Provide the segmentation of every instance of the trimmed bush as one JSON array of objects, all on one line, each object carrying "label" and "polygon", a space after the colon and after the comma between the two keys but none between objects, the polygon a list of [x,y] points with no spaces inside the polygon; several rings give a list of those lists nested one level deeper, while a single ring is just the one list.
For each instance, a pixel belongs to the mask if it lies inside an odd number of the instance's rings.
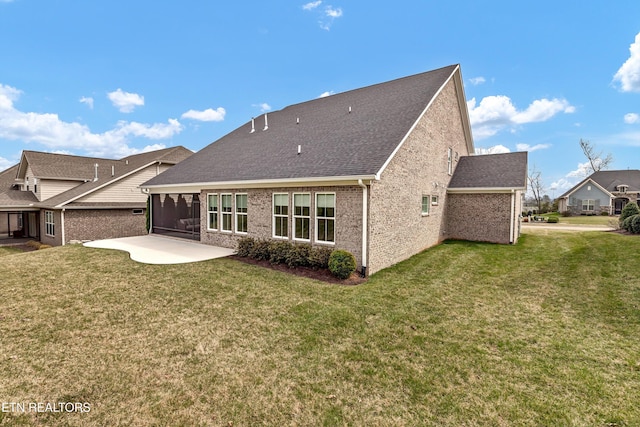
[{"label": "trimmed bush", "polygon": [[633,216],[634,215],[640,214],[640,210],[638,206],[635,202],[631,202],[626,204],[622,211],[620,215],[619,220],[621,224],[629,217]]},{"label": "trimmed bush", "polygon": [[572,216],[572,212],[570,210],[566,210],[562,212],[561,211],[561,215],[564,217],[570,217]]},{"label": "trimmed bush", "polygon": [[292,250],[292,246],[289,242],[285,241],[274,241],[270,242],[269,249],[269,260],[271,264],[277,264],[286,263],[290,253]]},{"label": "trimmed bush", "polygon": [[558,223],[559,221],[558,217],[552,216],[554,217],[548,217],[547,222],[548,223]]},{"label": "trimmed bush", "polygon": [[640,234],[640,214],[631,217],[630,226],[631,232],[635,234]]},{"label": "trimmed bush", "polygon": [[257,260],[270,260],[270,242],[266,240],[256,240],[252,246],[248,256]]},{"label": "trimmed bush", "polygon": [[285,261],[287,265],[291,268],[300,267],[305,267],[310,265],[310,257],[311,245],[307,244],[293,244],[290,249]]},{"label": "trimmed bush", "polygon": [[328,264],[330,272],[335,276],[341,279],[345,279],[349,277],[356,269],[356,261],[354,256],[350,252],[343,250],[334,250],[330,255]]},{"label": "trimmed bush", "polygon": [[333,250],[327,247],[312,247],[309,254],[309,266],[315,269],[327,269],[329,264],[329,259]]},{"label": "trimmed bush", "polygon": [[251,253],[253,246],[256,240],[250,237],[244,237],[239,240],[237,246],[237,255],[243,257],[249,257]]},{"label": "trimmed bush", "polygon": [[631,232],[631,221],[633,217],[626,217],[621,223],[621,228],[627,231]]}]

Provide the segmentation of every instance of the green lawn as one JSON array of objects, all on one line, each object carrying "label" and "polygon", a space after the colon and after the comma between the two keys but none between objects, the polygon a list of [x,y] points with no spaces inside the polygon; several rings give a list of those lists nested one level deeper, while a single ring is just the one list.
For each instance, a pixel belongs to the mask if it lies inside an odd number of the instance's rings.
[{"label": "green lawn", "polygon": [[609,226],[617,226],[618,222],[618,216],[609,216],[595,215],[589,216],[583,215],[579,215],[567,217],[563,217],[557,213],[552,213],[550,214],[546,214],[540,215],[547,218],[552,217],[556,217],[559,219],[559,223],[563,224],[572,225],[586,225]]},{"label": "green lawn", "polygon": [[367,283],[351,287],[330,285],[226,259],[170,266],[143,265],[130,261],[126,253],[73,246],[3,256],[0,271],[0,402],[89,402],[90,413],[34,413],[0,412],[0,425],[95,426],[139,425],[242,426],[248,425],[603,426],[640,426],[640,279],[632,259],[640,254],[640,237],[606,233],[552,233],[545,231],[523,235],[517,246],[448,242],[371,277]]}]

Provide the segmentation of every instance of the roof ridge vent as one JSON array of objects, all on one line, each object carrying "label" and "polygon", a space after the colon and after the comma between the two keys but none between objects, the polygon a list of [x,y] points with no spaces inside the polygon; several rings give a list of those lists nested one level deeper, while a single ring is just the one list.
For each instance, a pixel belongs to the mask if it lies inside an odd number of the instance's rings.
[{"label": "roof ridge vent", "polygon": [[263,131],[264,131],[268,130],[269,126],[268,128],[268,119],[267,114],[266,112],[264,116],[265,120],[265,125],[263,129]]},{"label": "roof ridge vent", "polygon": [[251,129],[250,133],[254,133],[255,131],[255,120],[253,116],[251,119]]},{"label": "roof ridge vent", "polygon": [[350,105],[348,108],[348,113],[350,114],[352,112],[352,108]]}]

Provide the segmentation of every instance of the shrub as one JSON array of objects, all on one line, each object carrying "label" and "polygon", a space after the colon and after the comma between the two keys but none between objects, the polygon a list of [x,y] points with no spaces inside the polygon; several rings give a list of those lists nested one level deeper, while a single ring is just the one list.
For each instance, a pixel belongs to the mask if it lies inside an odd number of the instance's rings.
[{"label": "shrub", "polygon": [[559,221],[558,217],[552,216],[553,217],[548,217],[547,222],[550,223],[558,223]]},{"label": "shrub", "polygon": [[243,237],[245,238],[241,238],[238,242],[237,249],[237,255],[243,257],[249,257],[253,248],[255,241],[256,240],[250,237]]},{"label": "shrub", "polygon": [[631,232],[631,221],[633,217],[626,217],[621,223],[621,228],[627,231]]},{"label": "shrub", "polygon": [[332,253],[332,249],[325,247],[311,247],[309,255],[309,266],[315,269],[324,269],[328,268],[329,263],[329,259]]},{"label": "shrub", "polygon": [[630,231],[635,234],[640,234],[640,214],[631,217],[630,226],[631,230]]},{"label": "shrub", "polygon": [[286,264],[291,268],[306,266],[310,265],[310,259],[311,245],[307,244],[295,244],[290,246],[291,247],[286,259]]},{"label": "shrub", "polygon": [[354,256],[350,252],[343,250],[334,250],[330,255],[328,263],[329,269],[333,275],[341,279],[345,279],[349,277],[356,269],[356,261]]},{"label": "shrub", "polygon": [[286,263],[289,256],[289,254],[292,250],[292,246],[289,242],[285,241],[275,241],[269,243],[269,261],[273,264],[277,264]]},{"label": "shrub", "polygon": [[257,260],[270,260],[270,242],[266,240],[256,240],[252,246],[248,256]]},{"label": "shrub", "polygon": [[600,215],[603,216],[609,216],[609,212],[605,210],[604,210],[600,212]]},{"label": "shrub", "polygon": [[564,217],[570,217],[572,216],[572,212],[570,210],[566,210],[562,212],[561,211],[561,215]]},{"label": "shrub", "polygon": [[37,250],[47,249],[52,247],[51,245],[45,244],[40,244],[37,248]]},{"label": "shrub", "polygon": [[633,216],[634,215],[640,214],[640,210],[638,207],[637,203],[633,202],[631,202],[626,204],[621,213],[619,220],[621,224],[629,217]]}]

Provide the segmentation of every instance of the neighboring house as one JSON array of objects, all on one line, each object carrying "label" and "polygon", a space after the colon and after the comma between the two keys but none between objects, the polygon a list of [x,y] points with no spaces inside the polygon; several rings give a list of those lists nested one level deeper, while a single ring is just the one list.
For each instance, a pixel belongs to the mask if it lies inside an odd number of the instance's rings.
[{"label": "neighboring house", "polygon": [[118,160],[46,153],[24,150],[19,164],[0,173],[0,237],[30,237],[51,245],[63,245],[69,242],[146,234],[146,223],[145,216],[147,195],[141,192],[139,185],[190,156],[192,152],[181,146],[130,156]]},{"label": "neighboring house", "polygon": [[[192,226],[193,237],[207,244],[235,248],[239,239],[245,236],[346,249],[354,254],[361,272],[372,273],[403,260],[450,237],[507,243],[516,242],[521,194],[526,178],[526,154],[495,156],[489,164],[469,162],[470,168],[460,168],[474,149],[460,69],[457,64],[436,70],[293,105],[251,120],[169,170],[142,185],[152,194],[152,233],[185,235],[177,224]],[[493,178],[480,187],[471,182],[478,172]],[[494,167],[510,168],[509,178],[519,173],[520,180],[501,179],[502,171]],[[460,182],[459,186],[449,189],[452,177]],[[202,200],[202,209],[192,204],[191,200]],[[453,214],[455,221],[446,218]]]},{"label": "neighboring house", "polygon": [[567,211],[574,215],[597,215],[603,212],[612,215],[619,215],[626,204],[630,202],[640,202],[640,170],[606,170],[595,172],[559,197],[559,212]]}]

